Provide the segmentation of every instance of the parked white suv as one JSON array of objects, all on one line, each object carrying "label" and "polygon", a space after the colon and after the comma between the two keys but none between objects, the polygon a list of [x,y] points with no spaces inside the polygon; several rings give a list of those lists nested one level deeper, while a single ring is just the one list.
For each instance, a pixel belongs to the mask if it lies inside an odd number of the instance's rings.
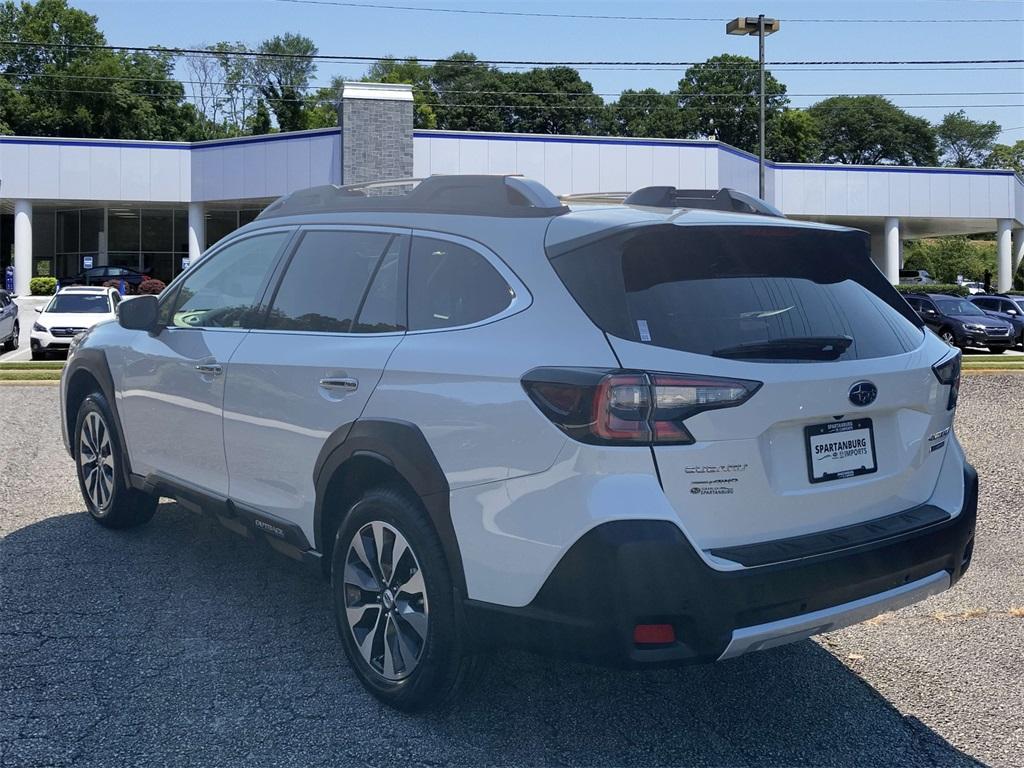
[{"label": "parked white suv", "polygon": [[978,481],[952,431],[961,356],[931,333],[869,260],[867,234],[854,230],[786,220],[756,200],[734,193],[647,188],[620,204],[565,207],[543,186],[520,178],[451,176],[412,184],[312,189],[284,197],[215,247],[156,298],[143,296],[121,304],[118,323],[102,324],[76,342],[61,383],[63,429],[89,512],[102,525],[121,528],[149,520],[160,496],[171,496],[297,559],[321,563],[330,580],[340,636],[353,668],[370,691],[393,706],[414,709],[451,695],[483,649],[512,646],[609,664],[640,666],[726,659],[844,626],[941,592],[960,578],[972,558]]},{"label": "parked white suv", "polygon": [[117,306],[122,299],[117,289],[104,287],[67,287],[58,291],[45,307],[37,309],[39,316],[32,326],[30,338],[32,360],[42,359],[54,352],[67,352],[74,336],[105,320],[114,320]]}]

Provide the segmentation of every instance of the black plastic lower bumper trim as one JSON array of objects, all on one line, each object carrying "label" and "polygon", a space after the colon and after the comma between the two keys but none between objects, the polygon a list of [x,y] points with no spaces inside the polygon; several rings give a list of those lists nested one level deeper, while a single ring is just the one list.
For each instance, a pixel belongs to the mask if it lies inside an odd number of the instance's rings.
[{"label": "black plastic lower bumper trim", "polygon": [[949,513],[931,505],[924,505],[866,522],[807,535],[737,546],[716,548],[709,550],[711,554],[750,567],[804,558],[878,542],[925,528],[950,519]]},{"label": "black plastic lower bumper trim", "polygon": [[[474,641],[481,647],[519,647],[547,654],[618,666],[673,665],[719,659],[736,630],[849,603],[947,570],[954,584],[967,569],[973,547],[977,506],[977,473],[968,465],[964,470],[965,494],[963,509],[954,518],[863,545],[786,562],[735,571],[718,571],[708,566],[675,525],[665,521],[619,521],[602,524],[588,532],[566,553],[531,604],[520,609],[467,600],[466,617]],[[635,625],[672,624],[677,641],[661,646],[637,646],[632,639]]]}]

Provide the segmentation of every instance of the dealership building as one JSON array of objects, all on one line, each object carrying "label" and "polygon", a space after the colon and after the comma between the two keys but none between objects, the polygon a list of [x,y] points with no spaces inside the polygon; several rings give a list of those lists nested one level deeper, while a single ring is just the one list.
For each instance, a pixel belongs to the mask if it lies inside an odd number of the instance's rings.
[{"label": "dealership building", "polygon": [[[729,187],[756,195],[758,190],[758,158],[718,141],[559,136],[414,130],[410,86],[347,82],[343,90],[337,128],[192,143],[0,136],[0,271],[13,263],[17,294],[27,293],[30,276],[72,276],[88,265],[125,265],[168,281],[219,239],[248,222],[276,197],[309,186],[455,173],[521,174],[542,182],[558,195],[594,192],[627,192],[649,185],[710,189]],[[891,281],[897,282],[903,240],[954,234],[993,233],[997,241],[998,270],[993,282],[1006,291],[1024,253],[1024,181],[1008,170],[767,163],[765,199],[789,217],[857,227],[872,233],[872,257]]]}]

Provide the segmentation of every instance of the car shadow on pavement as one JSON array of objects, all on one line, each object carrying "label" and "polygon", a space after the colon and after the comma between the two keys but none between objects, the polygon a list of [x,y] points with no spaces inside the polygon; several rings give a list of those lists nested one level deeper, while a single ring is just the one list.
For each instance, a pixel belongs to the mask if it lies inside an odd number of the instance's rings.
[{"label": "car shadow on pavement", "polygon": [[337,639],[325,584],[314,570],[259,548],[172,503],[164,503],[150,525],[133,531],[107,531],[81,513],[52,517],[12,532],[0,541],[0,764],[189,765],[758,765],[980,765],[913,717],[904,716],[820,645],[808,641],[716,665],[657,671],[622,672],[510,653],[490,655],[478,686],[445,710],[416,716],[393,712],[367,695],[347,666]]}]

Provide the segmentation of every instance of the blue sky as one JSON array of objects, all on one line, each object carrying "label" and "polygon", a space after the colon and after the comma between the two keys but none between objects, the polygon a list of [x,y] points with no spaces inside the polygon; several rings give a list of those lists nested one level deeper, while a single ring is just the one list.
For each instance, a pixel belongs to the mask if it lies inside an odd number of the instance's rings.
[{"label": "blue sky", "polygon": [[[484,59],[699,61],[721,52],[757,56],[756,39],[726,36],[723,21],[636,21],[493,16],[327,6],[267,0],[72,0],[72,4],[99,16],[100,27],[112,44],[186,46],[229,40],[251,44],[289,30],[310,36],[325,54],[441,57],[463,48]],[[781,31],[767,40],[767,60],[867,60],[1024,58],[1024,0],[774,0],[759,3],[743,0],[364,0],[362,2],[427,7],[586,14],[726,18],[763,12],[782,21]],[[786,84],[794,106],[806,106],[829,94],[881,93],[915,114],[937,121],[947,112],[962,108],[974,119],[997,121],[1005,130],[1001,142],[1024,140],[1024,64],[1011,69],[876,69],[861,67],[842,70],[774,68],[774,73]],[[615,94],[626,88],[672,89],[683,72],[679,70],[581,69],[599,93]],[[356,79],[365,68],[356,64],[319,63],[318,79],[325,82],[337,73]],[[799,19],[880,19],[883,23],[807,23]],[[895,23],[895,19],[957,19],[955,23]],[[976,23],[967,19],[1013,21]]]}]

